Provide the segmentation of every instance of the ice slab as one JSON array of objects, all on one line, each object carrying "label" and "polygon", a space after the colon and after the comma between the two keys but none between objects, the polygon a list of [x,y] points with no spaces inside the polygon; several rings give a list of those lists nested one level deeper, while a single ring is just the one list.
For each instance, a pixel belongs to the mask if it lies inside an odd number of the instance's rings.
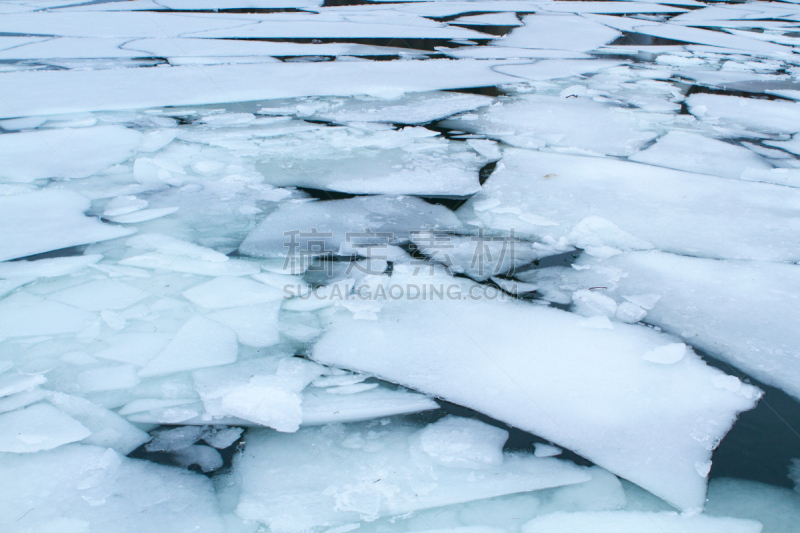
[{"label": "ice slab", "polygon": [[119,310],[127,308],[148,295],[146,292],[125,283],[109,279],[92,281],[65,289],[54,293],[48,296],[49,299],[82,309],[93,311],[101,311],[107,309]]},{"label": "ice slab", "polygon": [[635,252],[616,256],[601,262],[580,259],[579,264],[594,264],[593,270],[614,268],[613,277],[623,276],[604,293],[613,297],[619,303],[630,301],[637,304],[636,295],[651,295],[656,301],[648,311],[645,321],[684,338],[688,342],[725,361],[764,382],[778,387],[800,400],[800,356],[796,350],[800,337],[794,321],[800,312],[800,265],[755,261],[722,261],[679,256],[665,253]]},{"label": "ice slab", "polygon": [[151,12],[147,13],[131,12],[59,12],[42,10],[30,13],[4,15],[0,25],[0,32],[9,33],[71,37],[82,37],[151,38],[172,39],[183,34],[212,29],[231,28],[255,23],[256,21],[247,16],[220,16],[212,14],[195,13],[191,15]]},{"label": "ice slab", "polygon": [[601,217],[632,238],[611,237],[607,230],[593,240],[593,246],[605,245],[623,250],[655,248],[678,254],[715,258],[800,261],[795,244],[800,226],[796,214],[800,194],[791,188],[707,176],[604,158],[585,157],[520,150],[505,150],[502,167],[496,170],[480,192],[471,198],[458,212],[465,221],[489,229],[507,232],[513,228],[519,236],[566,238],[586,217]]},{"label": "ice slab", "polygon": [[278,38],[355,39],[361,38],[442,39],[488,39],[487,35],[472,30],[435,22],[415,14],[408,14],[395,12],[387,15],[373,12],[345,17],[333,15],[327,13],[320,15],[284,13],[272,14],[260,17],[256,24],[217,30],[182,32],[183,35],[200,38],[252,39],[263,38],[274,39]]},{"label": "ice slab", "polygon": [[576,97],[538,95],[526,95],[519,98],[498,104],[465,118],[450,119],[444,124],[465,131],[487,135],[518,147],[552,147],[556,149],[567,149],[601,155],[631,155],[657,136],[657,132],[642,127],[648,116],[627,109],[594,101],[590,98],[580,96]]},{"label": "ice slab", "polygon": [[[194,67],[16,72],[3,74],[4,82],[1,91],[0,118],[92,111],[233,102],[315,95],[346,95],[362,94],[393,97],[409,92],[488,86],[515,81],[516,78],[491,70],[503,62],[491,61],[410,60],[406,61],[371,62],[368,69],[360,62],[339,61],[320,63],[273,63],[254,65],[229,65]],[[61,88],[56,94],[51,91],[53,85]]]},{"label": "ice slab", "polygon": [[561,49],[579,52],[591,51],[614,40],[619,37],[621,33],[607,26],[576,15],[537,15],[523,16],[523,26],[515,29],[508,35],[491,43],[502,46],[524,48]]},{"label": "ice slab", "polygon": [[307,259],[312,255],[338,254],[342,245],[374,244],[375,252],[381,254],[381,245],[408,242],[412,231],[420,231],[428,228],[453,229],[460,227],[460,223],[450,210],[442,206],[430,204],[414,197],[370,196],[341,200],[289,203],[283,204],[263,220],[256,229],[249,233],[239,249],[242,254],[261,257],[281,257]]},{"label": "ice slab", "polygon": [[[486,161],[463,143],[453,143],[427,129],[420,127],[406,127],[399,130],[358,131],[359,126],[368,128],[369,124],[361,123],[349,128],[327,128],[319,132],[295,135],[263,142],[260,151],[263,155],[256,167],[270,184],[281,187],[295,186],[357,194],[407,194],[431,196],[467,196],[480,190],[479,171]],[[293,155],[301,146],[306,156],[300,161]]]},{"label": "ice slab", "polygon": [[24,260],[0,263],[0,278],[33,278],[46,277],[51,278],[75,273],[95,264],[104,257],[99,254],[88,255],[69,257],[63,257],[30,261]]},{"label": "ice slab", "polygon": [[129,235],[136,230],[103,223],[92,217],[86,217],[83,213],[90,208],[90,201],[79,194],[62,189],[51,189],[28,193],[14,194],[5,198],[0,215],[0,242],[2,250],[0,254],[0,261],[28,256],[79,245],[103,241]]},{"label": "ice slab", "polygon": [[337,423],[356,422],[377,419],[384,417],[438,409],[439,405],[430,397],[404,390],[393,390],[380,386],[365,391],[346,395],[328,394],[328,389],[311,387],[304,390],[302,395],[303,401],[302,426],[324,425]]},{"label": "ice slab", "polygon": [[622,61],[602,60],[603,59],[583,60],[579,59],[565,60],[546,59],[530,64],[498,65],[493,69],[501,73],[527,80],[538,81],[572,77],[595,72],[624,64]]},{"label": "ice slab", "polygon": [[[277,532],[303,531],[313,527],[333,527],[363,520],[373,520],[381,516],[401,515],[412,511],[506,494],[588,481],[590,474],[566,461],[502,453],[502,443],[506,439],[478,442],[483,434],[503,431],[466,419],[446,419],[421,429],[395,421],[385,426],[366,423],[303,429],[292,435],[255,430],[247,435],[248,454],[235,458],[234,470],[242,474],[242,490],[236,513],[243,518],[261,522]],[[434,454],[440,452],[454,458],[470,454],[469,442],[475,442],[474,450],[484,449],[477,457],[492,460],[479,464],[442,464]],[[469,438],[449,449],[448,438]],[[454,434],[439,424],[460,425]]]},{"label": "ice slab", "polygon": [[0,176],[14,182],[28,182],[43,178],[84,178],[125,160],[131,156],[141,137],[140,132],[121,126],[114,125],[83,128],[46,129],[29,132],[12,133],[0,136],[0,157],[4,163],[0,169]]},{"label": "ice slab", "polygon": [[93,403],[81,397],[57,392],[52,394],[48,399],[51,403],[86,427],[92,433],[81,442],[113,449],[122,455],[126,455],[151,439],[150,435],[130,423],[116,413]]},{"label": "ice slab", "polygon": [[216,310],[210,317],[219,321],[234,330],[240,343],[248,346],[260,348],[277,344],[280,340],[278,317],[282,301],[274,301],[270,302]]},{"label": "ice slab", "polygon": [[3,454],[0,464],[0,473],[5,480],[0,501],[0,523],[5,531],[14,532],[32,531],[89,532],[114,531],[124,526],[143,531],[161,531],[165,529],[179,533],[196,532],[199,523],[207,533],[220,533],[224,531],[211,481],[204,476],[176,468],[128,458],[102,447],[83,445],[67,445],[51,451],[30,455]]},{"label": "ice slab", "polygon": [[96,317],[96,313],[83,310],[23,292],[19,292],[0,300],[0,320],[3,336],[20,337],[58,334],[67,333],[77,333],[91,324]]},{"label": "ice slab", "polygon": [[536,518],[522,526],[522,533],[553,533],[567,531],[574,533],[607,533],[623,531],[634,531],[641,533],[760,533],[763,525],[756,521],[731,518],[711,517],[704,515],[685,517],[676,513],[660,512],[611,511],[594,513],[571,513],[559,512]]},{"label": "ice slab", "polygon": [[752,151],[740,146],[693,133],[677,131],[671,131],[659,138],[656,144],[647,149],[629,156],[628,160],[692,172],[736,179],[740,178],[746,169],[769,169],[773,166]]},{"label": "ice slab", "polygon": [[38,403],[17,411],[0,414],[0,426],[5,429],[0,437],[0,452],[29,453],[52,449],[65,444],[82,440],[90,435],[92,432],[73,418],[47,403]]},{"label": "ice slab", "polygon": [[[730,427],[739,411],[752,408],[760,392],[742,383],[737,391],[720,388],[715,382],[728,378],[690,353],[674,365],[652,364],[641,357],[648,351],[675,341],[670,337],[639,326],[600,324],[572,313],[514,301],[480,298],[482,286],[446,276],[415,276],[396,264],[391,283],[400,287],[426,285],[445,288],[450,298],[414,299],[394,298],[384,304],[375,322],[340,316],[313,348],[314,360],[368,373],[471,408],[570,449],[614,473],[636,483],[683,509],[701,509],[705,500],[706,464],[710,464],[711,452]],[[638,401],[646,393],[648,402]]]},{"label": "ice slab", "polygon": [[685,99],[691,113],[703,121],[718,122],[724,125],[741,127],[758,132],[791,134],[800,132],[800,103],[786,101],[757,99],[715,94],[694,94]]},{"label": "ice slab", "polygon": [[213,309],[224,309],[234,307],[267,303],[282,299],[284,294],[280,289],[251,280],[237,277],[220,276],[212,280],[184,291],[183,295],[198,306]]},{"label": "ice slab", "polygon": [[194,316],[184,324],[164,350],[151,360],[139,371],[139,375],[144,377],[155,376],[213,366],[229,364],[236,360],[238,350],[235,333],[228,327],[201,316]]},{"label": "ice slab", "polygon": [[165,41],[161,39],[144,39],[127,42],[121,47],[132,52],[138,51],[141,56],[144,52],[149,56],[169,57],[171,62],[177,58],[184,58],[189,61],[204,58],[224,57],[245,59],[249,58],[313,56],[391,56],[414,54],[414,50],[384,46],[375,46],[345,43],[306,43],[188,38],[187,38]]}]

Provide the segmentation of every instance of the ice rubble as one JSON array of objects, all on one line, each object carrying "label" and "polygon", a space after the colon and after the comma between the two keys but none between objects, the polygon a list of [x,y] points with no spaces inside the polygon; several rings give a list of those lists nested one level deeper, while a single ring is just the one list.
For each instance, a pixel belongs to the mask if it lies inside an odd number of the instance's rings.
[{"label": "ice rubble", "polygon": [[512,493],[589,481],[591,474],[566,461],[503,453],[502,446],[507,436],[505,431],[469,419],[446,418],[423,428],[391,421],[307,429],[291,434],[278,435],[263,431],[249,432],[247,439],[248,454],[236,458],[234,467],[242,472],[241,496],[235,512],[243,518],[258,521],[279,532],[302,531],[317,527],[336,527],[362,520],[373,520],[383,515],[400,515],[413,511]]},{"label": "ice rubble", "polygon": [[[711,451],[729,429],[739,411],[752,408],[760,392],[710,367],[691,354],[674,365],[653,364],[642,357],[650,350],[674,342],[671,338],[636,326],[604,324],[558,310],[518,303],[468,298],[481,287],[443,276],[415,277],[397,266],[391,282],[401,287],[424,283],[456,288],[465,299],[388,301],[378,315],[378,328],[373,322],[340,316],[313,348],[313,358],[321,362],[367,372],[472,408],[560,444],[686,510],[702,508]],[[481,387],[468,390],[459,385],[466,381],[480,380]],[[425,339],[425,350],[415,347],[419,339]],[[738,382],[736,389],[728,386],[728,379]]]},{"label": "ice rubble", "polygon": [[[459,209],[459,214],[466,223],[490,230],[507,232],[512,228],[519,234],[558,239],[562,237],[581,247],[592,246],[603,254],[602,246],[627,251],[654,248],[678,254],[724,259],[749,259],[773,261],[799,261],[800,256],[795,245],[799,220],[794,216],[800,197],[796,189],[767,184],[725,179],[604,158],[576,156],[513,149],[505,151],[501,165],[483,189]],[[610,242],[580,242],[580,225],[591,217],[599,217],[617,227],[618,235]],[[584,208],[574,209],[576,201]]]}]

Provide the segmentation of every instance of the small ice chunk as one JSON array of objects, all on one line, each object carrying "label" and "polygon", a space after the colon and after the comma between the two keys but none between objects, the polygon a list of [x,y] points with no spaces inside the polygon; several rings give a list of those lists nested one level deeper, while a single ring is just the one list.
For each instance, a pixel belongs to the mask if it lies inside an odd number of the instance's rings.
[{"label": "small ice chunk", "polygon": [[672,344],[664,345],[646,352],[642,357],[644,360],[660,364],[668,365],[676,363],[682,360],[686,353],[686,345],[683,343],[674,343]]},{"label": "small ice chunk", "polygon": [[223,309],[240,306],[268,303],[283,299],[284,294],[281,290],[255,281],[239,277],[221,276],[200,285],[191,288],[183,292],[184,297],[199,306],[214,309]]},{"label": "small ice chunk", "polygon": [[149,435],[115,413],[78,396],[61,393],[54,393],[47,399],[55,406],[82,424],[91,431],[91,435],[82,440],[86,443],[111,448],[123,455],[127,455],[150,439]]},{"label": "small ice chunk", "polygon": [[71,417],[48,403],[38,403],[15,412],[0,414],[0,427],[5,428],[0,435],[0,452],[28,453],[51,449],[68,443],[82,440],[90,435],[91,431]]},{"label": "small ice chunk", "polygon": [[235,332],[240,343],[249,346],[259,348],[270,346],[278,343],[280,339],[278,319],[282,301],[274,301],[274,302],[234,307],[215,311],[210,317],[228,326]]},{"label": "small ice chunk", "polygon": [[128,214],[148,207],[149,203],[147,200],[141,199],[129,195],[127,196],[119,196],[114,198],[106,204],[103,214],[104,217],[111,217]]},{"label": "small ice chunk", "polygon": [[235,333],[228,327],[201,316],[194,316],[181,327],[164,350],[139,371],[139,376],[146,377],[168,374],[176,372],[232,363],[236,360],[238,350]]},{"label": "small ice chunk", "polygon": [[146,446],[146,450],[150,452],[172,452],[180,450],[190,446],[201,440],[207,432],[205,428],[197,426],[184,426],[158,432],[153,439]]},{"label": "small ice chunk", "polygon": [[448,415],[448,416],[426,427],[419,433],[421,449],[439,463],[447,466],[479,468],[485,465],[500,465],[503,461],[503,447],[508,437],[507,431],[475,420]]},{"label": "small ice chunk", "polygon": [[180,466],[186,468],[193,465],[197,465],[205,473],[211,472],[217,470],[223,466],[223,461],[222,457],[218,451],[212,447],[204,445],[194,444],[176,451],[171,454],[173,460]]},{"label": "small ice chunk", "polygon": [[615,316],[618,320],[628,323],[637,323],[644,319],[647,313],[644,309],[630,302],[625,301],[619,304],[616,311]]},{"label": "small ice chunk", "polygon": [[276,376],[258,376],[251,379],[248,384],[235,388],[222,397],[222,408],[230,414],[234,416],[276,429],[281,432],[292,432],[297,431],[302,421],[301,397],[295,392],[288,388],[283,380]]},{"label": "small ice chunk", "polygon": [[215,428],[203,437],[204,442],[217,449],[224,449],[229,447],[237,441],[243,432],[243,428],[235,427],[229,427],[225,428]]},{"label": "small ice chunk", "polygon": [[542,443],[536,443],[535,448],[534,455],[537,457],[551,457],[560,455],[563,451],[558,447]]}]

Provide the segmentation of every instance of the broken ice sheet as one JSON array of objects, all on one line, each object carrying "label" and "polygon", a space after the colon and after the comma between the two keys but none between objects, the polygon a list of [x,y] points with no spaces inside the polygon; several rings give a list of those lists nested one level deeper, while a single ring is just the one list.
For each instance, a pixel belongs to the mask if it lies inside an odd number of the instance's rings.
[{"label": "broken ice sheet", "polygon": [[551,96],[536,94],[509,99],[479,112],[468,120],[456,118],[445,121],[445,125],[465,131],[484,134],[514,146],[533,148],[548,146],[557,149],[569,149],[595,155],[632,155],[658,135],[653,126],[647,128],[648,114],[596,102],[587,97],[570,95]]},{"label": "broken ice sheet", "polygon": [[[619,255],[603,261],[582,258],[576,263],[582,266],[592,265],[592,271],[616,278],[602,284],[609,287],[601,293],[612,297],[620,304],[626,301],[641,304],[646,294],[651,300],[645,321],[681,336],[687,341],[766,383],[775,386],[800,399],[800,358],[794,349],[800,342],[795,324],[800,308],[796,295],[800,292],[800,265],[755,261],[722,261],[651,252],[633,252]],[[586,270],[570,275],[570,282],[575,282]],[[731,387],[738,387],[737,382],[731,381]],[[595,284],[597,278],[586,281]]]},{"label": "broken ice sheet", "polygon": [[185,533],[196,531],[199,522],[207,533],[220,533],[224,531],[217,501],[210,480],[204,476],[180,469],[129,458],[103,447],[74,444],[35,454],[1,454],[0,473],[4,480],[0,502],[0,523],[5,531],[115,531],[127,526],[142,531],[168,530]]},{"label": "broken ice sheet", "polygon": [[[256,166],[268,183],[279,187],[292,186],[359,194],[410,194],[428,196],[465,196],[479,191],[479,170],[487,161],[463,143],[450,142],[436,133],[421,127],[407,127],[399,130],[367,131],[359,130],[355,123],[351,128],[328,128],[315,132],[276,139],[270,138],[261,144],[261,156]],[[316,106],[309,104],[314,119],[335,119],[337,110],[341,110],[340,117],[347,120],[349,112],[346,107],[321,103]],[[363,121],[391,121],[405,114],[411,122],[419,118],[407,112],[391,116],[395,111],[390,108],[386,113],[381,112],[370,118],[368,112],[352,114]],[[304,158],[298,159],[295,155],[298,148],[304,151]],[[433,111],[437,114],[449,115],[456,107],[445,111]],[[437,180],[430,179],[432,171],[437,173]],[[331,109],[334,116],[324,114]],[[424,106],[418,113],[425,114]],[[482,103],[489,99],[480,97]]]},{"label": "broken ice sheet", "polygon": [[0,261],[19,258],[74,246],[112,239],[128,235],[136,230],[99,222],[96,218],[84,216],[84,212],[90,208],[90,201],[83,196],[63,189],[49,189],[41,191],[10,195],[4,199],[0,213],[0,242],[3,246],[0,252]]},{"label": "broken ice sheet", "polygon": [[566,461],[501,452],[508,433],[474,420],[459,418],[446,418],[423,428],[398,420],[304,429],[292,434],[278,434],[264,430],[248,432],[246,439],[248,453],[235,458],[234,469],[242,475],[241,494],[236,512],[242,518],[259,521],[277,532],[304,531],[314,527],[334,527],[362,520],[373,520],[382,516],[401,515],[412,511],[481,499],[494,496],[582,482],[592,478],[587,471]]},{"label": "broken ice sheet", "polygon": [[[595,329],[590,320],[571,313],[524,303],[471,297],[466,299],[388,300],[374,322],[339,316],[313,349],[313,357],[320,362],[363,371],[463,405],[553,441],[630,480],[684,510],[703,508],[707,471],[701,468],[711,458],[711,451],[729,429],[739,411],[753,408],[761,392],[743,383],[736,390],[717,387],[716,382],[726,377],[690,353],[675,365],[652,364],[641,357],[651,349],[674,342],[673,338],[642,327],[608,323],[609,329]],[[481,286],[439,274],[432,276],[412,276],[407,267],[396,265],[391,282],[402,287],[424,284],[457,288],[460,295],[480,294]],[[480,375],[481,388],[464,387],[462,383],[472,383]],[[425,338],[425,351],[414,346],[419,338]]]},{"label": "broken ice sheet", "polygon": [[40,129],[33,131],[0,135],[0,158],[4,162],[0,169],[0,176],[14,182],[27,182],[42,178],[84,178],[126,160],[131,156],[141,137],[140,133],[131,129],[116,125],[84,128]]},{"label": "broken ice sheet", "polygon": [[613,249],[625,251],[655,248],[673,253],[721,259],[747,259],[781,261],[799,261],[800,257],[795,244],[800,222],[795,213],[800,193],[793,188],[714,177],[605,158],[565,155],[507,148],[502,163],[479,193],[457,211],[466,223],[490,230],[507,232],[513,228],[518,236],[565,238],[573,244],[578,243],[582,221],[597,217],[605,220],[604,229],[594,229],[591,241],[582,244],[596,247],[598,252],[614,253]]},{"label": "broken ice sheet", "polygon": [[338,254],[341,246],[352,242],[357,245],[356,238],[367,238],[378,246],[382,243],[399,243],[408,242],[411,231],[418,231],[430,228],[453,229],[462,225],[449,209],[439,205],[432,205],[414,197],[395,196],[366,196],[342,200],[320,201],[303,201],[284,204],[264,219],[244,240],[239,249],[244,254],[259,257],[285,257],[300,251],[315,252],[320,255]]}]

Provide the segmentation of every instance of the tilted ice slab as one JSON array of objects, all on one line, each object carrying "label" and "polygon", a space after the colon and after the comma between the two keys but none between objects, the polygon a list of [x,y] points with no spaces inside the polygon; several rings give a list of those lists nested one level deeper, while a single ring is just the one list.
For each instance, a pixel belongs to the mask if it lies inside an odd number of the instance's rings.
[{"label": "tilted ice slab", "polygon": [[[264,175],[266,182],[279,187],[295,186],[357,194],[409,194],[431,196],[467,196],[480,190],[479,170],[487,162],[464,143],[452,143],[430,130],[420,127],[407,127],[400,130],[388,130],[364,133],[353,128],[326,128],[315,135],[300,135],[279,139],[269,139],[261,145],[262,155],[255,167]],[[297,159],[295,150],[303,150],[304,158]]]},{"label": "tilted ice slab", "polygon": [[[381,253],[380,244],[394,244],[408,242],[412,231],[421,231],[429,228],[450,229],[460,228],[461,224],[452,212],[443,206],[430,204],[414,197],[369,196],[342,200],[308,202],[304,201],[283,204],[263,220],[256,229],[250,232],[238,249],[242,254],[259,257],[297,257],[298,261],[313,255],[338,254],[343,245],[357,245],[363,243],[374,243],[373,252]],[[365,235],[369,231],[381,235]]]},{"label": "tilted ice slab", "polygon": [[615,533],[623,531],[642,533],[760,533],[763,527],[758,521],[721,517],[712,517],[703,515],[685,517],[676,513],[661,512],[611,511],[609,512],[579,512],[575,513],[559,512],[535,518],[522,526],[522,533],[560,533],[566,531],[573,533]]},{"label": "tilted ice slab", "polygon": [[739,50],[757,54],[778,55],[792,55],[792,47],[790,47],[734,35],[719,31],[713,31],[674,24],[644,21],[632,18],[588,14],[584,16],[590,20],[601,23],[619,30],[690,43],[707,45],[715,47]]},{"label": "tilted ice slab", "polygon": [[692,172],[736,179],[740,179],[745,169],[769,169],[773,167],[754,152],[743,147],[689,132],[672,131],[661,137],[650,148],[629,156],[629,160],[643,163]]},{"label": "tilted ice slab", "polygon": [[340,105],[328,110],[324,109],[315,113],[311,118],[339,123],[358,122],[379,122],[414,125],[423,124],[455,114],[490,105],[494,99],[485,96],[459,93],[422,93],[407,95],[388,101],[375,99],[349,100]]},{"label": "tilted ice slab", "polygon": [[599,59],[586,60],[576,59],[570,60],[544,60],[533,63],[502,65],[494,67],[495,71],[526,80],[538,81],[572,77],[595,72],[623,64],[625,62]]},{"label": "tilted ice slab", "polygon": [[593,50],[618,38],[622,33],[607,26],[576,15],[557,15],[530,15],[523,17],[523,26],[515,29],[508,35],[491,43],[493,45],[523,48],[559,49],[583,52]]},{"label": "tilted ice slab", "polygon": [[[657,136],[656,131],[642,131],[642,123],[647,120],[647,115],[597,102],[585,97],[575,97],[536,95],[528,95],[492,106],[477,113],[479,117],[470,116],[466,119],[455,118],[447,121],[446,125],[470,132],[484,134],[515,146],[524,147],[551,146],[555,148],[572,149],[605,155],[631,155]],[[495,179],[493,175],[489,183]]]},{"label": "tilted ice slab", "polygon": [[[365,94],[378,96],[395,97],[404,93],[494,85],[516,81],[516,78],[495,71],[491,68],[505,63],[498,61],[410,60],[405,61],[372,62],[367,65],[361,62],[287,63],[190,67],[26,72],[5,73],[0,86],[0,118],[107,110],[233,102],[315,95],[346,95]],[[52,93],[52,86],[59,86],[59,92]]]},{"label": "tilted ice slab", "polygon": [[503,453],[502,448],[508,435],[506,431],[469,419],[447,417],[422,429],[396,421],[303,429],[293,434],[278,434],[268,431],[250,432],[247,437],[248,454],[236,457],[233,470],[242,477],[241,494],[236,512],[240,517],[261,522],[276,532],[304,531],[316,527],[333,527],[354,522],[513,493],[583,482],[591,478],[589,472],[571,463],[555,459]]},{"label": "tilted ice slab", "polygon": [[[650,362],[643,357],[652,350],[674,343],[672,338],[649,329],[583,317],[555,309],[518,302],[481,299],[481,286],[445,276],[411,276],[397,264],[390,283],[402,286],[425,284],[457,288],[452,299],[387,301],[374,322],[339,316],[313,349],[313,358],[323,363],[366,372],[473,409],[550,440],[639,485],[685,511],[702,509],[712,451],[734,422],[738,412],[752,408],[760,391],[708,366],[689,351],[682,360],[670,365]],[[728,381],[737,381],[738,388],[733,392]]]},{"label": "tilted ice slab", "polygon": [[232,57],[297,56],[319,55],[326,56],[381,56],[414,53],[407,48],[400,48],[343,43],[306,43],[259,41],[188,38],[183,38],[166,41],[162,39],[143,39],[126,42],[121,48],[126,51],[138,51],[138,55],[146,54],[148,56],[167,57],[171,60],[175,58],[188,58],[228,56]]},{"label": "tilted ice slab", "polygon": [[780,133],[791,134],[800,132],[800,103],[778,100],[774,101],[713,94],[693,94],[686,99],[690,112],[702,120],[707,121],[719,122],[728,126],[737,126],[763,133]]},{"label": "tilted ice slab", "polygon": [[202,38],[248,39],[265,38],[273,39],[324,38],[351,39],[355,38],[442,39],[490,39],[488,35],[473,30],[446,25],[417,15],[395,12],[387,14],[367,12],[363,14],[343,17],[326,13],[319,15],[307,13],[276,13],[262,16],[251,25],[216,30],[185,32],[187,36]]},{"label": "tilted ice slab", "polygon": [[480,192],[471,198],[458,212],[463,221],[493,230],[506,231],[513,228],[518,235],[566,237],[576,244],[581,235],[571,234],[582,220],[595,216],[610,222],[627,237],[619,237],[616,242],[596,242],[596,246],[606,245],[624,250],[654,248],[680,254],[715,258],[799,261],[800,257],[796,244],[800,228],[797,210],[800,205],[800,192],[792,188],[720,178],[616,160],[519,150],[505,150],[502,167],[496,170]]},{"label": "tilted ice slab", "polygon": [[90,208],[90,201],[83,196],[63,189],[50,189],[36,192],[17,194],[6,197],[0,210],[0,261],[33,255],[74,246],[113,239],[131,234],[136,230],[103,223],[96,218],[86,217],[83,213]]},{"label": "tilted ice slab", "polygon": [[777,386],[800,400],[800,332],[795,324],[800,311],[800,266],[760,261],[722,261],[678,256],[664,253],[634,252],[616,256],[604,261],[580,260],[581,264],[594,265],[593,270],[613,268],[608,274],[614,284],[601,293],[613,297],[619,304],[628,301],[640,306],[642,302],[638,295],[646,295],[652,305],[643,321],[658,326],[671,333],[682,336],[685,340],[768,384]]},{"label": "tilted ice slab", "polygon": [[5,481],[0,492],[0,527],[7,532],[48,531],[99,533],[127,528],[150,532],[167,530],[182,533],[195,532],[200,524],[207,533],[221,533],[224,529],[211,482],[204,476],[181,469],[128,458],[102,447],[73,444],[37,454],[2,454],[0,473]]},{"label": "tilted ice slab", "polygon": [[137,131],[120,126],[98,126],[85,128],[44,129],[31,132],[10,133],[0,136],[0,159],[4,162],[0,169],[0,177],[15,182],[28,182],[42,178],[85,178],[131,157],[142,135]]}]

